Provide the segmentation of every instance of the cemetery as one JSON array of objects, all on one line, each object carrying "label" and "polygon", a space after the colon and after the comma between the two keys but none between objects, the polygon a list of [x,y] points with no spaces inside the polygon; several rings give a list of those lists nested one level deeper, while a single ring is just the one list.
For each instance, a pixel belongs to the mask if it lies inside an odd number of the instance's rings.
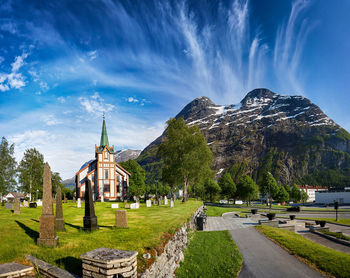
[{"label": "cemetery", "polygon": [[[178,236],[182,233],[187,235],[184,225],[201,205],[201,202],[193,200],[183,203],[178,199],[172,208],[169,203],[148,207],[149,202],[135,205],[137,203],[125,203],[97,202],[81,201],[80,207],[70,200],[62,203],[62,198],[56,197],[57,207],[51,194],[45,194],[42,203],[43,207],[30,208],[21,206],[19,214],[15,214],[4,206],[0,206],[0,263],[8,263],[13,262],[27,265],[31,261],[40,260],[68,271],[73,274],[82,276],[84,264],[87,268],[94,269],[91,263],[82,263],[90,256],[92,251],[102,247],[111,250],[123,250],[134,252],[132,256],[137,262],[137,272],[142,273],[155,261],[155,256],[163,253],[165,245],[180,228],[181,232]],[[86,208],[86,204],[91,205],[93,202],[93,207]],[[49,185],[47,190],[51,190]],[[51,228],[56,226],[56,230]],[[177,240],[174,245],[178,244]]]}]

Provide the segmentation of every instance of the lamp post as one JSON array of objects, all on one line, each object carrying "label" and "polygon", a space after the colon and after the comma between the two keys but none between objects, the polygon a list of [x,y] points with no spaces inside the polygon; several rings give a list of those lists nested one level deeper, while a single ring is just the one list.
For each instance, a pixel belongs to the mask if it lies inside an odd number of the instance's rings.
[{"label": "lamp post", "polygon": [[336,221],[338,221],[338,209],[339,205],[338,201],[334,201],[334,208],[336,211]]}]

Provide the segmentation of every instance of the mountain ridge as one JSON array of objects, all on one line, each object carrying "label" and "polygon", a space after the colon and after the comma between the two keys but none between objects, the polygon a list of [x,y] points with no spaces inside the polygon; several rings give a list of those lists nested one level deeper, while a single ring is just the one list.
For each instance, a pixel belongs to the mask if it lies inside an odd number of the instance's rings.
[{"label": "mountain ridge", "polygon": [[[331,119],[315,104],[303,96],[277,94],[267,89],[261,88],[250,91],[239,104],[217,105],[207,97],[199,97],[190,102],[177,114],[176,118],[183,117],[188,125],[197,125],[206,139],[214,155],[214,163],[213,168],[218,175],[236,163],[247,163],[246,172],[251,174],[256,181],[260,181],[263,171],[271,170],[280,183],[291,183],[314,174],[318,171],[325,171],[329,169],[342,170],[350,169],[350,134]],[[161,163],[159,158],[155,157],[157,147],[165,136],[166,129],[164,133],[143,150],[138,159],[139,163],[146,169],[154,173],[149,174],[148,182],[155,178],[160,179],[159,167]]]}]

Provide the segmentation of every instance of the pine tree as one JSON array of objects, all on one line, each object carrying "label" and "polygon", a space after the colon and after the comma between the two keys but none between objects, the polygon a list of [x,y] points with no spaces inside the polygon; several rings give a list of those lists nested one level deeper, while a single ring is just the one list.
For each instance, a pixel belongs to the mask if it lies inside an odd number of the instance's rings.
[{"label": "pine tree", "polygon": [[0,197],[8,192],[13,190],[17,183],[16,181],[17,169],[17,165],[16,161],[14,157],[14,144],[9,145],[9,144],[5,137],[2,137],[1,143],[0,146]]}]

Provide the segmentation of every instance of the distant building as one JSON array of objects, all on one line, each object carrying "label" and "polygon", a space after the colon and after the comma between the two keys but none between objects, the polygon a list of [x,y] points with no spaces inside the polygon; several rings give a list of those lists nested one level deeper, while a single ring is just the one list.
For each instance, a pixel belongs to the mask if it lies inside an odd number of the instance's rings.
[{"label": "distant building", "polygon": [[330,191],[324,191],[316,192],[316,198],[315,203],[320,204],[332,204],[336,201],[340,204],[350,204],[350,189],[348,188],[343,189],[345,190],[339,190],[333,189]]},{"label": "distant building", "polygon": [[325,186],[307,185],[298,185],[298,187],[300,191],[304,190],[308,195],[308,202],[312,202],[315,201],[315,193],[319,191],[326,191],[329,189]]},{"label": "distant building", "polygon": [[119,164],[115,162],[115,155],[114,146],[109,146],[109,144],[106,126],[104,117],[103,120],[102,131],[101,135],[100,146],[95,146],[95,159],[86,162],[75,175],[76,192],[77,198],[84,198],[85,192],[85,188],[88,178],[91,182],[95,200],[121,200],[128,197],[129,187],[129,181],[130,173],[123,168]]},{"label": "distant building", "polygon": [[3,200],[8,201],[12,201],[16,198],[19,198],[21,201],[27,198],[30,198],[30,194],[28,193],[9,192],[9,193],[4,196],[3,199]]}]

